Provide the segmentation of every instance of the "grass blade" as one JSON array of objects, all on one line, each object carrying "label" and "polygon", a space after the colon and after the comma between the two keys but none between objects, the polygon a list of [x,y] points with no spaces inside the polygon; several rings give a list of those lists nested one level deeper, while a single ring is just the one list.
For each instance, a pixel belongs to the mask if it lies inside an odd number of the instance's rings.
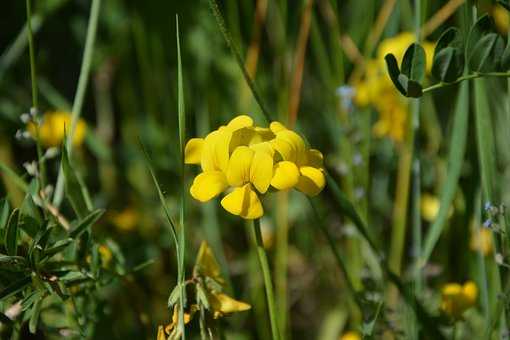
[{"label": "grass blade", "polygon": [[419,265],[420,267],[426,264],[442,232],[445,225],[450,207],[457,189],[466,148],[466,142],[467,138],[469,109],[468,105],[469,95],[469,84],[465,81],[460,86],[455,109],[452,135],[450,143],[450,150],[448,160],[448,170],[444,186],[440,195],[440,207],[437,215],[425,238],[424,246]]},{"label": "grass blade", "polygon": [[176,34],[177,48],[178,70],[178,77],[177,81],[178,91],[178,123],[179,129],[180,151],[181,183],[180,221],[179,244],[179,268],[178,272],[180,291],[180,301],[179,306],[180,310],[179,317],[179,325],[182,335],[182,339],[185,339],[184,309],[186,298],[185,283],[185,261],[184,263],[186,234],[185,223],[185,214],[186,190],[184,154],[185,142],[185,126],[185,109],[182,70],[182,64],[180,44],[179,17],[176,14]]},{"label": "grass blade", "polygon": [[64,143],[62,150],[61,166],[63,171],[65,191],[68,198],[77,216],[82,219],[86,217],[88,213],[92,210],[92,204],[91,204],[87,189],[78,175],[74,170],[70,163],[69,158],[68,150]]}]

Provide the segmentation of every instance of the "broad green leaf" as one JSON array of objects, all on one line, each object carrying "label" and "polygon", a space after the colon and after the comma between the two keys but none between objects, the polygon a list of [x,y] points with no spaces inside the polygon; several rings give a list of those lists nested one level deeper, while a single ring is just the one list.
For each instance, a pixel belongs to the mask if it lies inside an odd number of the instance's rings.
[{"label": "broad green leaf", "polygon": [[401,84],[404,89],[405,87],[406,95],[407,97],[411,97],[416,98],[421,97],[423,93],[422,90],[422,85],[417,82],[408,78],[409,77],[404,74],[400,74],[398,78],[399,83]]},{"label": "broad green leaf", "polygon": [[464,53],[462,37],[458,29],[453,27],[446,30],[440,37],[435,47],[434,58],[432,69],[432,74],[438,79],[443,82],[453,82],[462,75],[464,68]]},{"label": "broad green leaf", "polygon": [[9,297],[19,292],[25,288],[25,287],[31,283],[31,278],[30,276],[26,276],[13,282],[1,291],[0,292],[0,301]]},{"label": "broad green leaf", "polygon": [[510,70],[510,42],[507,42],[507,44],[501,56],[500,64],[500,68],[502,71],[506,71]]},{"label": "broad green leaf", "polygon": [[399,92],[405,96],[407,95],[407,91],[406,90],[402,85],[399,80],[400,72],[398,65],[398,63],[394,55],[392,54],[388,54],[385,56],[385,60],[387,67],[388,72],[393,83]]},{"label": "broad green leaf", "polygon": [[105,210],[103,209],[98,209],[90,213],[84,218],[83,218],[75,228],[69,232],[69,237],[73,238],[74,239],[78,238],[89,226],[91,226],[104,214]]},{"label": "broad green leaf", "polygon": [[82,219],[89,214],[92,208],[90,202],[87,190],[85,186],[82,182],[78,175],[75,171],[70,163],[68,154],[67,149],[63,145],[62,152],[62,157],[61,164],[63,171],[65,182],[65,191],[68,198],[74,210],[78,217]]},{"label": "broad green leaf", "polygon": [[17,255],[17,244],[19,232],[18,233],[19,219],[19,209],[15,209],[11,214],[8,221],[7,226],[4,237],[4,244],[8,255],[15,256]]},{"label": "broad green leaf", "polygon": [[425,54],[423,47],[416,43],[412,43],[407,49],[404,55],[401,67],[401,73],[411,80],[415,82],[419,83],[423,80],[425,73],[425,65],[426,61]]},{"label": "broad green leaf", "polygon": [[495,32],[493,23],[491,18],[486,14],[478,19],[471,29],[467,40],[466,51],[469,69],[478,72],[489,72],[497,69],[499,65],[499,61],[503,52],[504,47],[504,43],[501,37]]},{"label": "broad green leaf", "polygon": [[[465,154],[468,129],[469,105],[469,83],[463,82],[460,86],[455,108],[452,133],[449,145],[450,147],[448,158],[448,165],[446,178],[440,194],[440,207],[436,217],[425,237],[423,252],[421,256],[420,266],[425,265],[429,258],[444,228],[453,199],[458,188],[458,184]],[[416,268],[417,271],[422,268]]]},{"label": "broad green leaf", "polygon": [[486,14],[479,18],[470,30],[467,41],[466,46],[466,55],[469,57],[474,50],[475,46],[484,35],[494,32],[493,24],[491,18]]},{"label": "broad green leaf", "polygon": [[501,57],[503,55],[504,47],[503,39],[496,33],[490,33],[481,37],[479,41],[475,44],[474,48],[469,57],[469,66],[470,70],[478,72],[489,72],[497,70],[499,66]]}]

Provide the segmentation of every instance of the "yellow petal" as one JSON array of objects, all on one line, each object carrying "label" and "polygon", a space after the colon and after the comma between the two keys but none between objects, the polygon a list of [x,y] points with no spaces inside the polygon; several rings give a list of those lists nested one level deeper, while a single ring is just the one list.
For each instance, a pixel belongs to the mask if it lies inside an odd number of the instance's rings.
[{"label": "yellow petal", "polygon": [[[298,166],[305,165],[306,160],[307,156],[304,140],[296,133],[290,130],[284,130],[277,133],[276,136],[274,145],[275,149],[279,152],[284,160],[295,162]],[[289,143],[285,146],[284,142]]]},{"label": "yellow petal", "polygon": [[251,309],[251,305],[241,301],[236,300],[223,293],[211,293],[210,298],[211,306],[214,312],[216,318],[220,316],[226,315],[238,312],[246,311]]},{"label": "yellow petal", "polygon": [[232,136],[229,147],[229,151],[231,152],[240,146],[247,146],[251,144],[253,139],[256,139],[257,134],[255,130],[251,127],[247,127],[236,130],[232,134]]},{"label": "yellow petal", "polygon": [[230,158],[226,174],[227,179],[229,184],[236,187],[241,186],[246,183],[250,180],[250,170],[252,162],[254,155],[254,151],[246,146],[240,146],[235,149]]},{"label": "yellow petal", "polygon": [[274,150],[270,142],[263,142],[259,143],[250,145],[250,149],[251,149],[256,152],[263,152],[267,154],[271,157],[273,157],[274,153]]},{"label": "yellow petal", "polygon": [[464,284],[463,289],[463,293],[465,297],[466,301],[469,306],[469,307],[475,304],[477,299],[478,293],[478,289],[475,283],[471,281],[469,281]]},{"label": "yellow petal", "polygon": [[211,171],[218,170],[225,171],[228,165],[229,155],[229,147],[233,132],[225,128],[221,128],[218,130],[214,131],[207,135],[205,139],[202,153],[201,164],[203,171]]},{"label": "yellow petal", "polygon": [[253,191],[250,184],[247,184],[242,187],[236,188],[222,199],[221,204],[225,210],[235,215],[240,216],[245,219],[253,219],[260,218],[263,214],[263,208],[259,199],[255,191]]},{"label": "yellow petal", "polygon": [[255,152],[251,163],[250,174],[250,181],[260,193],[265,193],[270,185],[273,175],[273,158],[267,153],[263,151]]},{"label": "yellow petal", "polygon": [[293,187],[298,183],[300,176],[299,170],[295,164],[291,162],[287,161],[282,161],[275,164],[274,169],[274,173],[273,177],[271,181],[271,185],[275,188],[279,190],[287,190]]},{"label": "yellow petal", "polygon": [[246,127],[250,127],[253,126],[253,122],[252,118],[246,115],[239,115],[233,119],[228,123],[227,127],[235,131],[236,130]]},{"label": "yellow petal", "polygon": [[314,149],[309,149],[307,153],[307,157],[308,161],[307,160],[307,165],[317,168],[323,168],[323,157],[322,153],[318,150]]},{"label": "yellow petal", "polygon": [[187,143],[185,147],[185,164],[200,164],[202,156],[202,154],[204,143],[204,139],[200,138],[191,138]]},{"label": "yellow petal", "polygon": [[161,324],[159,327],[158,325],[157,340],[167,340],[166,334],[165,333],[164,328]]},{"label": "yellow petal", "polygon": [[206,241],[202,241],[197,257],[196,263],[194,269],[194,273],[195,271],[204,276],[209,277],[215,280],[219,283],[224,285],[224,281],[221,275],[220,267],[210,247]]},{"label": "yellow petal", "polygon": [[270,123],[270,130],[274,133],[276,134],[277,133],[284,130],[287,130],[287,128],[281,123],[277,121],[274,121]]},{"label": "yellow petal", "polygon": [[190,189],[191,196],[200,202],[206,202],[215,197],[227,188],[227,182],[224,173],[220,171],[212,171],[208,172],[203,172],[196,176]]},{"label": "yellow petal", "polygon": [[296,158],[295,155],[294,150],[291,144],[285,140],[276,138],[270,142],[273,149],[277,152],[278,152],[281,157],[282,160],[286,161],[295,162]]},{"label": "yellow petal", "polygon": [[298,183],[296,186],[297,189],[302,192],[309,196],[315,196],[321,192],[325,185],[325,178],[323,172],[319,169],[310,166],[306,166],[300,168],[301,175]]}]

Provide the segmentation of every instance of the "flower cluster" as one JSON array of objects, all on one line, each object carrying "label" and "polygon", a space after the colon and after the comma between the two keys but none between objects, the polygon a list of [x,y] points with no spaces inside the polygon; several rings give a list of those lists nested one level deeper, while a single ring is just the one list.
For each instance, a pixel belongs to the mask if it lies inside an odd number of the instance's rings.
[{"label": "flower cluster", "polygon": [[456,283],[450,283],[445,285],[442,290],[442,295],[441,310],[453,320],[458,320],[462,318],[462,314],[468,309],[475,305],[476,303],[478,293],[478,289],[475,283],[470,280],[463,285]]},{"label": "flower cluster", "polygon": [[310,196],[316,196],[325,186],[325,177],[323,171],[323,157],[320,151],[308,147],[302,137],[278,122],[272,122],[268,128],[255,126],[252,119],[244,114],[234,118],[227,124],[210,133],[204,138],[194,138],[189,140],[185,148],[185,164],[200,164],[202,172],[196,176],[190,189],[191,196],[201,202],[206,202],[228,190],[228,194],[221,200],[221,204],[228,212],[246,219],[255,219],[261,217],[264,212],[259,197],[270,190],[287,190],[294,188]]},{"label": "flower cluster", "polygon": [[[365,78],[354,82],[355,92],[354,103],[359,106],[365,106],[372,105],[378,112],[379,118],[373,127],[373,134],[377,137],[388,137],[398,143],[404,140],[408,114],[408,107],[407,100],[396,91],[386,71],[384,56],[389,53],[394,54],[398,62],[401,63],[406,50],[415,40],[414,35],[409,32],[405,32],[393,37],[382,41],[379,45],[376,58],[368,61],[365,66]],[[429,42],[422,42],[426,56],[426,67],[428,74],[431,69],[434,50],[434,44]]]}]

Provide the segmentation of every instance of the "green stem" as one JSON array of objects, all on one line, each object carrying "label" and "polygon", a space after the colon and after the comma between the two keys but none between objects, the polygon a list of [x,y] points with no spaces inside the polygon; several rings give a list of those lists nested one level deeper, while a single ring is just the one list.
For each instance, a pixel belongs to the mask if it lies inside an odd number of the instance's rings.
[{"label": "green stem", "polygon": [[255,219],[251,225],[251,231],[252,239],[254,240],[258,258],[260,267],[262,271],[264,282],[269,313],[272,335],[273,340],[277,340],[281,339],[277,321],[273,285],[272,286],[271,274],[267,257],[263,245],[260,226],[260,219]]},{"label": "green stem", "polygon": [[[91,11],[88,24],[86,40],[81,68],[77,88],[72,107],[71,126],[70,131],[67,137],[66,145],[69,153],[71,153],[72,147],[72,142],[76,127],[81,114],[85,94],[89,78],[90,69],[92,62],[92,58],[94,47],[98,21],[101,0],[92,0]],[[53,204],[58,207],[63,199],[64,181],[62,167],[59,171]]]},{"label": "green stem", "polygon": [[[35,52],[33,35],[32,22],[32,15],[31,0],[26,0],[26,9],[28,37],[29,52],[30,64],[31,82],[32,102],[32,109],[37,115],[38,101],[37,80],[37,76],[35,58]],[[40,142],[39,133],[39,124],[36,122],[35,126],[36,130],[36,146],[38,159],[39,171],[40,174],[39,179],[39,190],[43,190],[45,185],[45,165]]]},{"label": "green stem", "polygon": [[452,82],[446,83],[444,82],[440,82],[431,86],[424,88],[422,92],[425,93],[429,92],[445,87],[452,85],[457,84],[463,81],[473,79],[485,77],[500,77],[509,78],[510,76],[510,72],[494,72],[482,73],[476,72],[476,73],[465,75],[461,77]]}]

